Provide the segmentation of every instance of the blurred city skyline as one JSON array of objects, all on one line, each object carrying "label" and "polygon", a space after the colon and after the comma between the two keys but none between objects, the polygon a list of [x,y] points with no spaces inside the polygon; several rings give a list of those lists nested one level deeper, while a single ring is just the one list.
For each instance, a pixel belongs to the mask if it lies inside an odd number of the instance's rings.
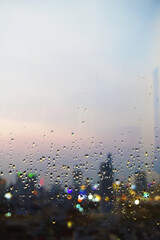
[{"label": "blurred city skyline", "polygon": [[[154,98],[152,73],[156,67],[160,68],[160,51],[158,47],[160,39],[160,2],[156,0],[113,1],[52,1],[48,0],[44,1],[8,1],[0,2],[0,13],[1,17],[0,26],[1,35],[0,42],[1,49],[0,66],[1,87],[0,102],[0,126],[1,166],[8,169],[7,163],[16,163],[20,168],[23,159],[28,155],[28,159],[36,160],[44,154],[54,156],[57,150],[67,146],[67,151],[61,155],[59,161],[67,161],[74,165],[73,158],[77,156],[79,162],[85,154],[94,151],[106,153],[114,150],[115,145],[122,148],[129,153],[131,147],[136,147],[139,140],[144,144],[144,151],[151,151],[154,143]],[[52,142],[54,150],[50,153]],[[94,145],[90,152],[91,143]],[[98,143],[102,142],[103,146]]]}]

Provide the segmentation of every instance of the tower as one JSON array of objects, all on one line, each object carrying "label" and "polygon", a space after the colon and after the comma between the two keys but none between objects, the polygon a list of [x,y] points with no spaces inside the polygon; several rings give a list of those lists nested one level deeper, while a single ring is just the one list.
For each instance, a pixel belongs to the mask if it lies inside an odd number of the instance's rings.
[{"label": "tower", "polygon": [[113,178],[112,163],[112,155],[109,153],[107,156],[107,161],[102,163],[100,169],[100,175],[101,173],[100,182],[100,190],[101,196],[110,196],[111,194],[112,186],[113,182]]},{"label": "tower", "polygon": [[74,190],[76,194],[77,195],[81,185],[82,185],[82,173],[80,169],[76,168],[73,172],[72,176],[73,178],[73,182]]},{"label": "tower", "polygon": [[[102,199],[102,211],[109,211],[111,210],[111,206],[112,190],[113,178],[112,161],[112,155],[110,153],[107,155],[107,159],[106,162],[103,162],[100,167],[100,192]],[[109,199],[109,200],[106,204],[105,199],[107,196]]]},{"label": "tower", "polygon": [[147,187],[146,176],[145,172],[141,171],[138,171],[135,175],[136,190],[137,193],[139,194],[143,192],[144,191],[146,191]]},{"label": "tower", "polygon": [[154,129],[155,127],[154,132],[155,136],[154,143],[154,170],[158,173],[160,174],[160,150],[159,152],[160,144],[160,138],[159,140],[160,132],[160,126],[159,109],[159,81],[158,72],[158,68],[156,68],[153,72],[153,77],[154,95]]}]

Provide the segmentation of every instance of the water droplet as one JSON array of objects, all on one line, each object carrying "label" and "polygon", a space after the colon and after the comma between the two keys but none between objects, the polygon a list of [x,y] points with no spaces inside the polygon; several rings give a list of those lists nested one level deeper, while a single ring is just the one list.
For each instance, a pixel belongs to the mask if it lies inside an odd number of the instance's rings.
[{"label": "water droplet", "polygon": [[56,224],[56,220],[54,219],[52,219],[52,224]]}]

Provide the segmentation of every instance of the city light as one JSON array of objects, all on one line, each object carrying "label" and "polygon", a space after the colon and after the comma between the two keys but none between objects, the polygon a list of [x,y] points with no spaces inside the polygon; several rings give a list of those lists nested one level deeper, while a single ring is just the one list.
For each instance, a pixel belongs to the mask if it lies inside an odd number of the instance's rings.
[{"label": "city light", "polygon": [[94,190],[98,190],[98,184],[93,184],[95,185],[91,188]]},{"label": "city light", "polygon": [[125,201],[127,199],[125,195],[122,195],[122,200]]},{"label": "city light", "polygon": [[73,223],[70,221],[67,222],[67,227],[70,228],[72,227]]},{"label": "city light", "polygon": [[79,209],[80,212],[83,212],[84,210],[81,206]]},{"label": "city light", "polygon": [[154,197],[155,202],[156,201],[160,201],[160,196],[158,195]]},{"label": "city light", "polygon": [[73,190],[70,188],[68,188],[67,191],[68,194],[71,194]]},{"label": "city light", "polygon": [[135,197],[136,193],[135,191],[131,190],[130,191],[130,195],[131,193],[132,197]]},{"label": "city light", "polygon": [[114,183],[117,185],[120,185],[121,182],[118,180]]},{"label": "city light", "polygon": [[9,212],[7,213],[5,213],[5,217],[11,217],[12,214]]},{"label": "city light", "polygon": [[81,207],[80,204],[77,204],[76,207],[78,209]]},{"label": "city light", "polygon": [[144,192],[144,198],[148,199],[150,196],[151,195],[147,192]]},{"label": "city light", "polygon": [[45,185],[44,184],[44,178],[41,178],[39,184],[41,186]]},{"label": "city light", "polygon": [[67,197],[68,200],[71,200],[72,198],[71,194],[70,196],[69,194]]},{"label": "city light", "polygon": [[[114,182],[112,186],[114,190],[118,190],[120,185],[120,183],[121,182],[117,181],[115,183]],[[117,183],[118,183],[118,184],[117,185]]]},{"label": "city light", "polygon": [[34,173],[29,173],[28,176],[30,178],[36,177],[36,174]]},{"label": "city light", "polygon": [[131,189],[135,190],[136,189],[136,185],[131,185]]},{"label": "city light", "polygon": [[93,197],[92,201],[95,202],[100,202],[101,198],[101,196],[97,194],[94,194]]},{"label": "city light", "polygon": [[85,190],[86,188],[85,184],[84,186],[83,184],[80,188],[82,189],[80,190]]},{"label": "city light", "polygon": [[78,196],[78,200],[81,201],[85,198],[83,194],[79,194]]},{"label": "city light", "polygon": [[139,205],[139,203],[140,203],[138,199],[135,200],[135,205]]},{"label": "city light", "polygon": [[91,194],[88,195],[88,200],[92,201],[91,200],[93,199],[93,195]]},{"label": "city light", "polygon": [[10,199],[12,198],[12,194],[10,193],[5,193],[4,197],[9,200]]},{"label": "city light", "polygon": [[109,196],[105,197],[105,201],[108,202],[109,201],[109,197],[107,197]]},{"label": "city light", "polygon": [[22,177],[23,175],[22,171],[21,173],[20,171],[18,174],[19,177]]}]

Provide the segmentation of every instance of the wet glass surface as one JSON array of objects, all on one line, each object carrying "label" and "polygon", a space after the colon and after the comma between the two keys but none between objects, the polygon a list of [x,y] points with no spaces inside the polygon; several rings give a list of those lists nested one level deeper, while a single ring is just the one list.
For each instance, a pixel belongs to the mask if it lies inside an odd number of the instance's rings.
[{"label": "wet glass surface", "polygon": [[121,0],[117,1],[103,0],[34,0],[22,1],[0,0],[0,77],[1,81],[0,94],[0,240],[55,240],[102,240],[156,240],[160,239],[160,123],[159,87],[160,51],[159,45],[160,39],[160,0]]}]

